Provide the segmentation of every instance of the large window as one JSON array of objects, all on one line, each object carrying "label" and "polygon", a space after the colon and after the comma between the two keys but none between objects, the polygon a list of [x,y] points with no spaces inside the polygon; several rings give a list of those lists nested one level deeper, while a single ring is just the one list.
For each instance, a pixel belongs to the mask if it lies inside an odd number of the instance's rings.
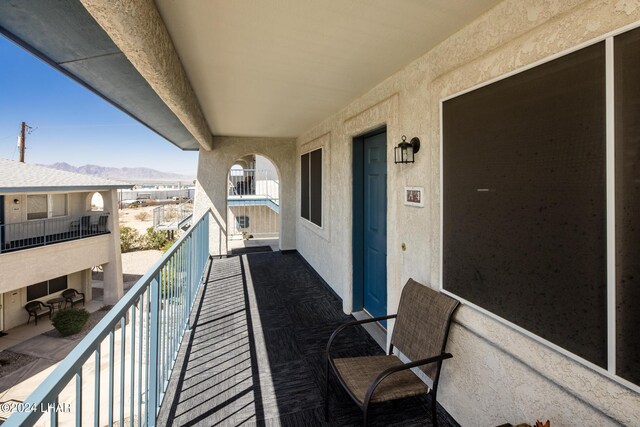
[{"label": "large window", "polygon": [[[443,285],[444,289],[614,374],[640,385],[640,334],[636,333],[640,320],[640,240],[635,230],[640,229],[640,55],[640,29],[614,37],[614,63],[607,63],[607,48],[604,41],[443,102]],[[615,118],[615,137],[607,138],[607,115]],[[607,88],[607,77],[614,78],[615,104],[606,101],[614,96]],[[615,181],[615,202],[607,190]],[[615,251],[607,246],[615,231]],[[616,270],[615,281],[607,273],[609,268]],[[616,172],[607,174],[608,160]]]},{"label": "large window", "polygon": [[322,149],[320,148],[305,154],[301,155],[301,216],[320,227],[322,226]]},{"label": "large window", "polygon": [[39,219],[43,219],[48,217],[48,206],[47,195],[28,195],[27,198],[27,219],[30,220]]},{"label": "large window", "polygon": [[48,295],[56,293],[61,291],[67,289],[68,285],[67,280],[67,276],[62,276],[57,278],[31,285],[27,287],[27,301],[30,301],[48,296]]},{"label": "large window", "polygon": [[27,220],[43,219],[63,216],[67,215],[67,194],[55,194],[43,195],[27,195]]}]

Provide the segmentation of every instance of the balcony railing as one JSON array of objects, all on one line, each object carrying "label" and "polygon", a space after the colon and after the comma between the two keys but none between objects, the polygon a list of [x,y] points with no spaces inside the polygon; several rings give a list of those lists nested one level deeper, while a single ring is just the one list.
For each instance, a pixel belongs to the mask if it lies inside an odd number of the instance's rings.
[{"label": "balcony railing", "polygon": [[193,205],[188,203],[184,203],[179,205],[165,205],[159,206],[153,210],[153,224],[154,230],[177,230],[182,228],[189,224],[192,219],[193,211]]},{"label": "balcony railing", "polygon": [[200,286],[209,256],[209,228],[212,216],[208,210],[125,295],[73,350],[25,401],[18,412],[9,417],[3,426],[64,425],[124,426],[155,426],[159,408],[165,393],[183,335],[189,328],[189,316]]},{"label": "balcony railing", "polygon": [[98,213],[89,213],[79,216],[72,217],[68,216],[57,218],[34,220],[23,222],[0,225],[0,253],[67,241],[108,233],[108,212],[100,212]]}]

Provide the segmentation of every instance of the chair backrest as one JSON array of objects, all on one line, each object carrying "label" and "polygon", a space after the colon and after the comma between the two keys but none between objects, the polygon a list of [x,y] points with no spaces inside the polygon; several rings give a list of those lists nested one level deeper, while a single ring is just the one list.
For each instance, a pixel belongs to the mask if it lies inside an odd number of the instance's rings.
[{"label": "chair backrest", "polygon": [[44,305],[39,301],[31,301],[25,305],[25,309],[28,311],[32,311],[36,309],[40,308],[41,305]]},{"label": "chair backrest", "polygon": [[75,296],[76,292],[76,290],[74,289],[67,289],[62,292],[62,296],[63,298],[67,298]]},{"label": "chair backrest", "polygon": [[[438,355],[444,352],[452,315],[459,302],[439,292],[433,290],[409,278],[409,280],[403,289],[391,340],[391,344],[411,360],[414,361]],[[439,377],[438,364],[433,363],[419,368],[435,382]]]}]

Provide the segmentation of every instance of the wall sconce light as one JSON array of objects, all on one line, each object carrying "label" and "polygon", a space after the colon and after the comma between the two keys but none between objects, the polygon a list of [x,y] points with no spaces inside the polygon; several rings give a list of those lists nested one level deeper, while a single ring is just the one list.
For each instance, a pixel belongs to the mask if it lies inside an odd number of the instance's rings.
[{"label": "wall sconce light", "polygon": [[14,200],[13,198],[13,202],[15,205],[19,205],[20,204],[20,200],[16,198]]},{"label": "wall sconce light", "polygon": [[420,147],[420,141],[418,137],[413,137],[408,143],[406,140],[406,136],[402,135],[402,140],[395,149],[394,147],[395,161],[396,164],[401,163],[414,163],[414,155],[419,151]]}]

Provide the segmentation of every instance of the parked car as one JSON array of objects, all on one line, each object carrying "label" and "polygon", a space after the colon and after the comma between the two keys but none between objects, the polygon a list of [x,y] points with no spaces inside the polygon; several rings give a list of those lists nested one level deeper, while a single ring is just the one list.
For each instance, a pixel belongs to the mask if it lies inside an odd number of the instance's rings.
[{"label": "parked car", "polygon": [[122,204],[122,208],[135,208],[139,207],[146,206],[146,204],[144,200],[124,200],[120,203]]}]

